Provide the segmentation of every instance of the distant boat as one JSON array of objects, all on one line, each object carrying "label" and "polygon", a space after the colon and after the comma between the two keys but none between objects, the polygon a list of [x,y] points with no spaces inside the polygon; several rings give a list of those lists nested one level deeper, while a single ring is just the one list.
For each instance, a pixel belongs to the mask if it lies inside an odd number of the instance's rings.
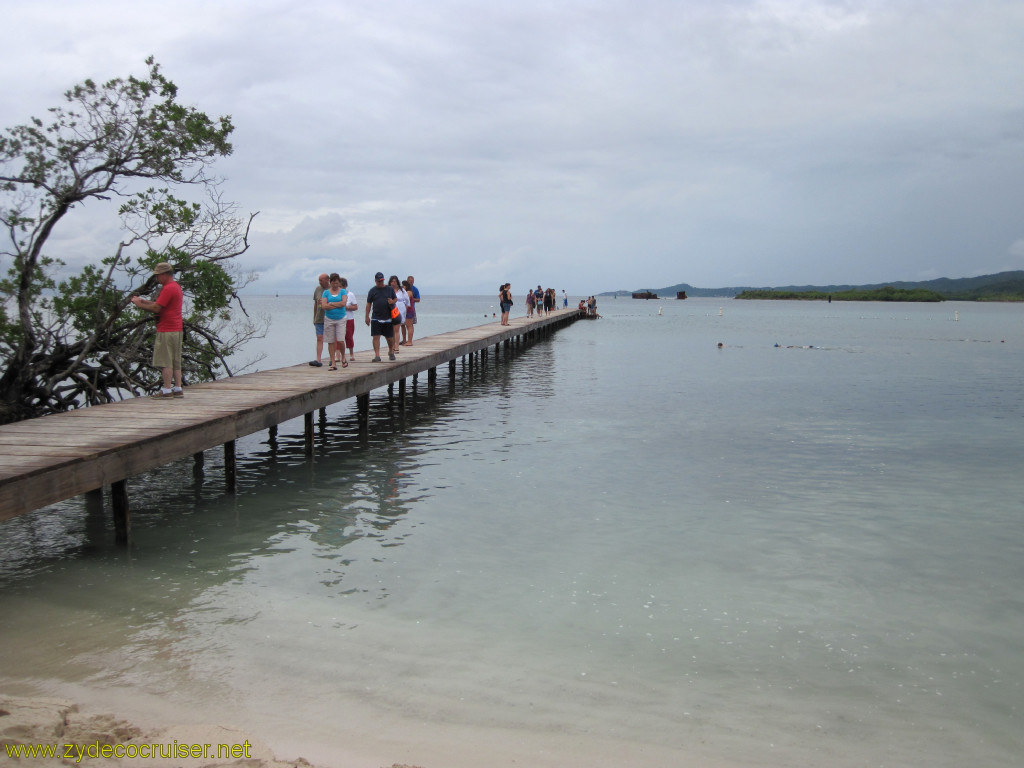
[{"label": "distant boat", "polygon": [[632,299],[657,299],[659,298],[657,294],[649,291],[642,292],[632,293]]},{"label": "distant boat", "polygon": [[677,300],[684,300],[688,297],[687,296],[685,291],[678,291],[676,297]]}]

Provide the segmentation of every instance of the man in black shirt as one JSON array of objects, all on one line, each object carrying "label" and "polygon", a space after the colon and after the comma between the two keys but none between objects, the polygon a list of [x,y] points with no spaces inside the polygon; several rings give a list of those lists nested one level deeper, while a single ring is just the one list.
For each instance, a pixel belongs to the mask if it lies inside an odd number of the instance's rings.
[{"label": "man in black shirt", "polygon": [[392,309],[395,305],[397,297],[393,289],[384,283],[384,274],[378,272],[375,276],[375,283],[368,293],[365,311],[365,319],[366,325],[370,326],[374,357],[372,362],[380,362],[380,337],[384,336],[387,341],[389,357],[392,361],[396,359],[394,348],[394,334],[391,315]]}]

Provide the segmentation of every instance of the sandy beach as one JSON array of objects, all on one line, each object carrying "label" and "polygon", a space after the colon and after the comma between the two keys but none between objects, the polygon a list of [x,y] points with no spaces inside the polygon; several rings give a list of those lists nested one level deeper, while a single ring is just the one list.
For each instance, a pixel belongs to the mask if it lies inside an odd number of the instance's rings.
[{"label": "sandy beach", "polygon": [[[269,748],[250,735],[236,729],[200,724],[180,724],[150,728],[143,728],[115,714],[84,711],[72,701],[54,698],[0,696],[0,761],[5,765],[40,767],[79,765],[115,768],[133,768],[140,765],[155,768],[244,766],[248,768],[350,768],[349,763],[314,764],[301,757],[289,760],[278,759]],[[50,745],[56,748],[53,756],[25,755],[24,748],[44,748]],[[417,766],[394,764],[389,768],[422,768]],[[217,755],[218,745],[225,745],[222,755]],[[202,756],[201,749],[207,745],[208,756]],[[102,755],[116,753],[121,757]],[[198,756],[188,755],[193,750]]]}]

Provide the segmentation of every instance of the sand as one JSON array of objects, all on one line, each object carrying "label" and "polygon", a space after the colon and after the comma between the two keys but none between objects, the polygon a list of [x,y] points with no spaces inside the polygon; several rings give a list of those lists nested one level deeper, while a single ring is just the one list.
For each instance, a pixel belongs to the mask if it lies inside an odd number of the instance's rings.
[{"label": "sand", "polygon": [[[236,729],[200,724],[182,724],[143,729],[113,714],[83,712],[75,703],[62,699],[0,696],[0,764],[38,768],[75,765],[90,768],[131,768],[145,766],[152,768],[219,768],[230,766],[237,768],[357,768],[349,765],[314,765],[302,758],[286,761],[277,759],[266,745]],[[165,754],[176,744],[181,745],[212,745],[211,757],[99,757],[103,745],[120,745],[119,752],[131,753],[143,745],[164,745]],[[19,745],[58,745],[56,757],[12,757],[12,748]],[[216,751],[219,744],[235,746],[237,756],[216,757]],[[395,764],[390,768],[419,768]]]}]

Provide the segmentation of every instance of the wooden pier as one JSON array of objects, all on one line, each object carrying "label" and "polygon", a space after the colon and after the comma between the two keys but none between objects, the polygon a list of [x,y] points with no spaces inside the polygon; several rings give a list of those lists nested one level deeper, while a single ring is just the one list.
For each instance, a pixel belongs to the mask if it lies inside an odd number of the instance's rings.
[{"label": "wooden pier", "polygon": [[472,365],[477,357],[486,356],[490,347],[510,349],[537,340],[580,318],[578,310],[558,310],[542,317],[512,319],[510,327],[494,323],[416,339],[413,347],[401,347],[396,361],[371,362],[372,350],[360,351],[356,362],[334,371],[302,364],[186,386],[184,399],[135,398],[0,426],[0,521],[85,493],[97,494],[110,485],[117,541],[128,541],[130,520],[126,479],[192,454],[201,465],[203,451],[224,445],[227,491],[234,492],[235,440],[263,429],[275,430],[278,424],[304,415],[307,453],[313,453],[313,413],[348,398],[357,398],[360,419],[367,418],[370,391],[397,383],[404,394],[405,380],[426,371],[429,387],[434,384],[438,367],[447,364],[452,375],[460,358]]}]

